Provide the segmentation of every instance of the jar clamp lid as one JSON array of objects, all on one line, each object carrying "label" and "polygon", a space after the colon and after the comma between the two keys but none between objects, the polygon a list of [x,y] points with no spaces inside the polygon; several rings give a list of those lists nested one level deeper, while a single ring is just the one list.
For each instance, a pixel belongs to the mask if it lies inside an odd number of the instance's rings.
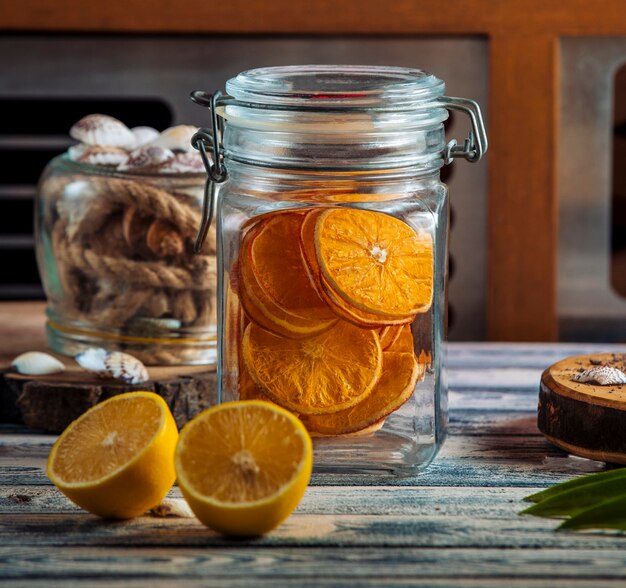
[{"label": "jar clamp lid", "polygon": [[[196,250],[200,250],[213,218],[215,206],[215,185],[225,181],[227,176],[222,140],[223,119],[241,120],[244,112],[246,123],[261,127],[285,122],[285,114],[297,114],[310,128],[316,128],[324,116],[352,116],[367,115],[376,117],[375,125],[396,132],[400,125],[415,129],[441,124],[447,117],[447,110],[456,110],[466,113],[470,117],[471,129],[462,145],[452,138],[436,155],[447,165],[455,158],[463,158],[471,162],[478,162],[487,150],[487,137],[479,104],[469,99],[443,96],[444,82],[424,70],[388,67],[362,66],[317,66],[261,68],[241,73],[226,83],[227,95],[219,91],[211,95],[202,91],[193,91],[191,97],[194,102],[209,109],[211,114],[211,129],[200,129],[192,139],[193,146],[199,150],[208,174],[205,190],[201,225],[196,241]],[[325,127],[325,133],[333,130],[337,125]],[[288,122],[295,122],[293,116]],[[373,123],[368,119],[370,129]]]}]

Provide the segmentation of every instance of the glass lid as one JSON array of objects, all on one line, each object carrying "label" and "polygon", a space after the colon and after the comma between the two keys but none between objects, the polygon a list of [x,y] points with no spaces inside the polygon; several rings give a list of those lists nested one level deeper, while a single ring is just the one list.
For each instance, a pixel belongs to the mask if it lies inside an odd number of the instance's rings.
[{"label": "glass lid", "polygon": [[394,67],[335,65],[304,65],[260,68],[243,72],[226,82],[226,93],[239,101],[271,106],[292,105],[301,108],[326,108],[333,109],[368,108],[397,111],[417,108],[443,95],[445,85],[443,81],[423,70]]}]

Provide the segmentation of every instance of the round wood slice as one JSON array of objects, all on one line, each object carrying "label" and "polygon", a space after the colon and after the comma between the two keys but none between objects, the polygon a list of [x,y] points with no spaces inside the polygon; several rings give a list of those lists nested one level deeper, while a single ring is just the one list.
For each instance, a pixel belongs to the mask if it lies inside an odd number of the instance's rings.
[{"label": "round wood slice", "polygon": [[150,381],[135,386],[112,379],[104,379],[81,368],[73,360],[56,356],[66,365],[66,371],[56,374],[41,376],[20,375],[11,369],[0,370],[0,422],[22,422],[29,427],[56,433],[63,431],[69,423],[96,404],[115,395],[134,390],[147,390],[155,392],[164,398],[170,408],[179,427],[204,409],[217,403],[217,375],[213,368],[202,366],[148,367]]},{"label": "round wood slice", "polygon": [[622,354],[600,354],[571,357],[558,362],[544,371],[541,378],[538,413],[538,428],[551,443],[572,454],[591,459],[608,462],[626,464],[626,385],[614,385],[604,386],[573,381],[573,375],[594,367],[607,366],[626,371],[626,353]]}]

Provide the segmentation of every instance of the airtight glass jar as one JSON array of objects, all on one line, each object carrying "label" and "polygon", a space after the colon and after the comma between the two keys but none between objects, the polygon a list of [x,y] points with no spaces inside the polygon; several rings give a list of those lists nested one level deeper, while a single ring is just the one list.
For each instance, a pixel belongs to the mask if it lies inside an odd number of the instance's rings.
[{"label": "airtight glass jar", "polygon": [[72,356],[89,347],[124,350],[150,365],[203,364],[215,365],[217,355],[216,332],[216,266],[214,233],[209,234],[200,254],[194,254],[193,244],[200,217],[205,176],[202,172],[188,173],[141,171],[122,171],[75,161],[65,154],[52,160],[44,172],[39,184],[35,215],[36,248],[39,268],[48,301],[48,343],[54,351]]},{"label": "airtight glass jar", "polygon": [[[467,100],[443,97],[444,83],[425,71],[395,68],[342,66],[307,66],[257,69],[240,74],[226,83],[227,95],[196,92],[191,96],[212,113],[212,128],[196,137],[198,148],[204,153],[210,179],[201,238],[216,204],[218,256],[219,354],[218,372],[220,400],[258,399],[271,401],[299,415],[314,439],[316,472],[363,472],[409,474],[432,461],[446,434],[447,394],[444,364],[448,222],[448,193],[438,174],[441,166],[456,156],[478,161],[487,147],[479,106]],[[463,146],[445,140],[443,123],[452,107],[469,113],[473,129]]]}]

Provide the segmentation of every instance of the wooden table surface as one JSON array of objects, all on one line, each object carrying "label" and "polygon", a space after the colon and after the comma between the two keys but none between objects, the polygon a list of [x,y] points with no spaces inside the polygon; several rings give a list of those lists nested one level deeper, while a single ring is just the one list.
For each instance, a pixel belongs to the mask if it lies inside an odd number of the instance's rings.
[{"label": "wooden table surface", "polygon": [[[466,344],[449,345],[450,434],[439,456],[425,472],[409,479],[355,481],[347,476],[315,475],[299,508],[280,528],[262,538],[244,541],[221,538],[193,519],[144,517],[124,522],[107,522],[83,512],[58,493],[45,476],[44,465],[54,437],[8,425],[0,427],[0,585],[21,586],[129,585],[154,587],[191,584],[262,587],[289,586],[551,586],[626,586],[626,537],[617,535],[554,533],[555,522],[518,516],[524,495],[576,475],[604,470],[604,464],[572,457],[550,446],[536,430],[535,421],[539,377],[544,367],[565,356],[589,352],[625,350],[614,346],[538,344]],[[0,305],[0,355],[41,345],[41,305]],[[15,329],[19,318],[29,335]],[[181,497],[177,487],[170,496]]]}]

